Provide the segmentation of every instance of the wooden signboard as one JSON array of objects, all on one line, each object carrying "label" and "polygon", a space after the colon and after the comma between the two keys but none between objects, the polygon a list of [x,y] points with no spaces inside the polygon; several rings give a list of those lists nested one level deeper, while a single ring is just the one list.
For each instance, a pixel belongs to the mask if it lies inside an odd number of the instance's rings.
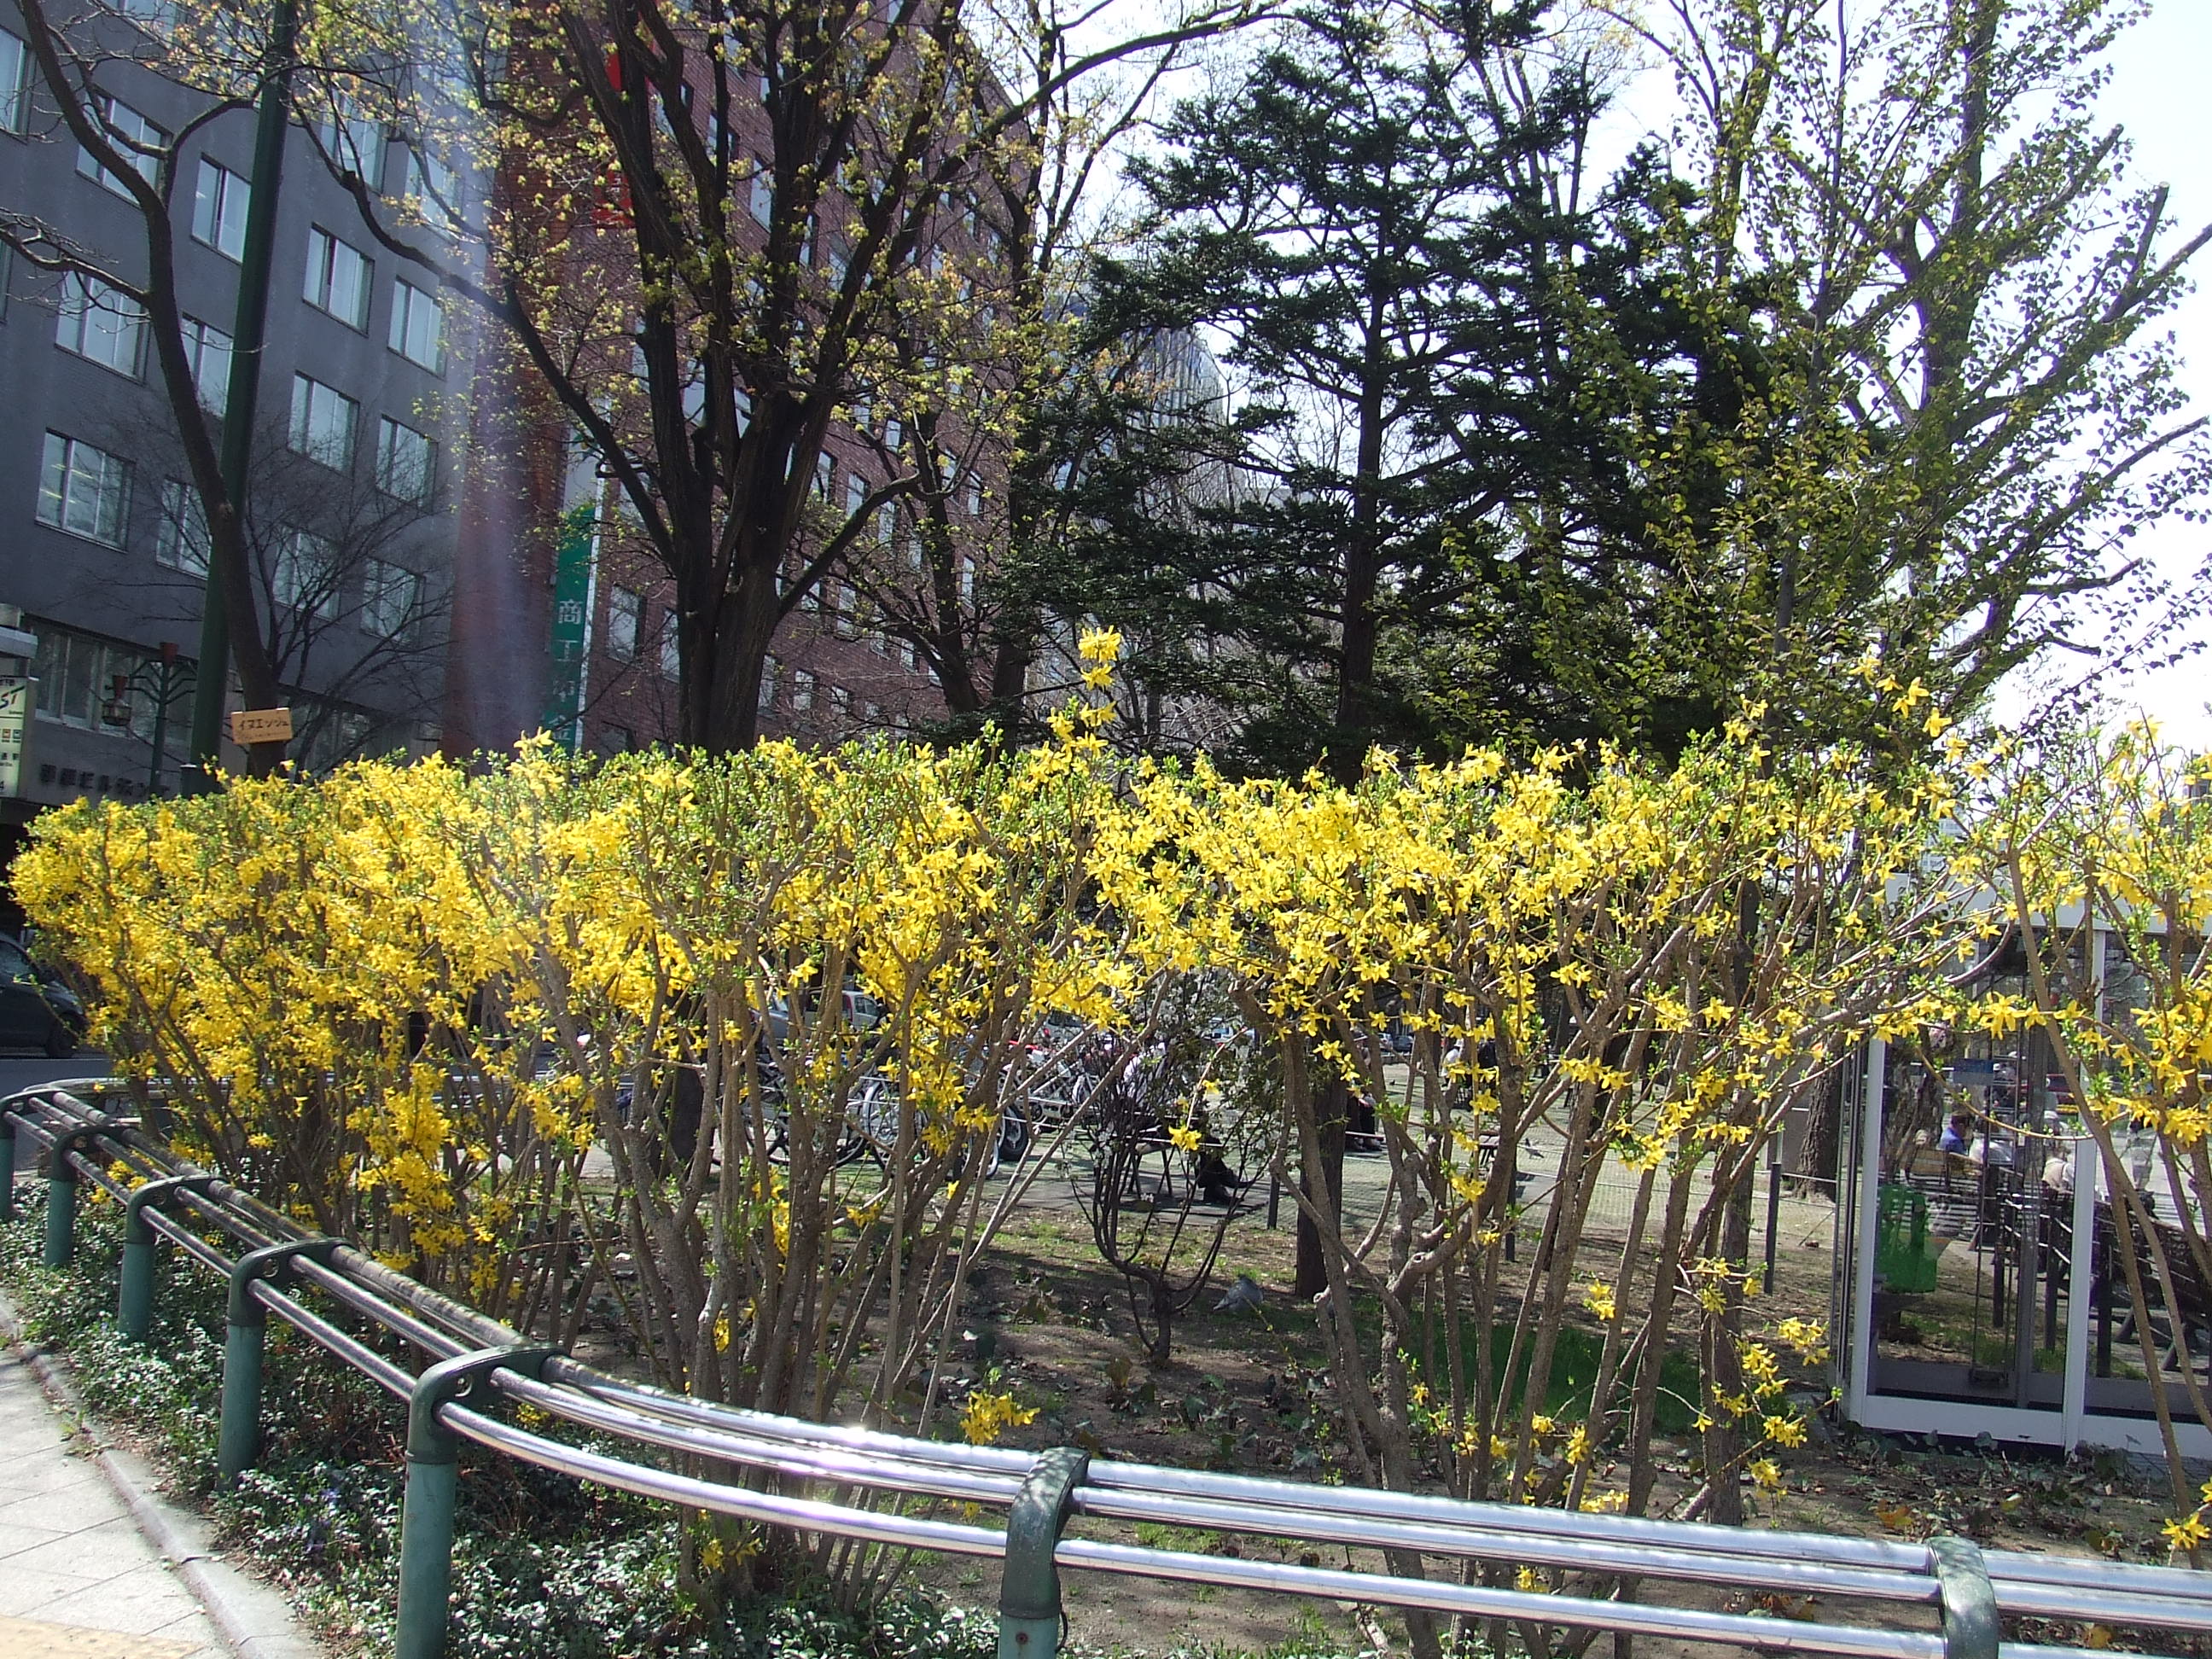
[{"label": "wooden signboard", "polygon": [[261,710],[234,710],[230,716],[232,740],[241,746],[275,742],[289,743],[294,736],[292,714],[289,708]]}]

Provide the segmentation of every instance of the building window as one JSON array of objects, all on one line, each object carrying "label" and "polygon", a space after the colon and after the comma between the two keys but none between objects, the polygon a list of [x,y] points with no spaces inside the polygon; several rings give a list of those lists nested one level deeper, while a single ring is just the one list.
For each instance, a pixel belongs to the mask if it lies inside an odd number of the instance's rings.
[{"label": "building window", "polygon": [[757,706],[763,711],[772,709],[776,702],[779,664],[772,654],[764,659],[760,683]]},{"label": "building window", "polygon": [[828,696],[830,713],[835,719],[840,721],[848,720],[851,714],[851,695],[848,689],[840,685],[833,685],[829,688]]},{"label": "building window", "polygon": [[974,519],[981,519],[983,508],[983,491],[980,481],[971,477],[967,487],[967,508],[969,515]]},{"label": "building window", "polygon": [[434,157],[410,149],[407,198],[424,224],[449,234],[458,230],[462,204],[457,175],[452,167]]},{"label": "building window", "polygon": [[882,708],[878,702],[872,700],[866,702],[863,713],[865,720],[871,725],[879,725],[882,720]]},{"label": "building window", "polygon": [[602,728],[599,746],[603,753],[612,755],[627,752],[635,748],[635,735],[629,728],[618,726],[609,726]]},{"label": "building window", "polygon": [[[99,100],[99,111],[106,135],[143,179],[152,182],[159,166],[159,152],[166,147],[167,134],[135,110],[111,96]],[[131,193],[127,185],[80,144],[76,169],[80,175],[93,179],[113,193],[128,198]]]},{"label": "building window", "polygon": [[832,498],[835,482],[836,465],[834,457],[824,453],[817,455],[815,480],[815,493],[819,499],[827,501]]},{"label": "building window", "polygon": [[380,419],[375,463],[375,480],[379,488],[387,494],[427,507],[432,497],[436,477],[435,446],[430,438],[387,416]]},{"label": "building window", "polygon": [[756,161],[750,181],[750,210],[758,224],[764,228],[770,226],[773,215],[774,194],[773,178],[767,162]]},{"label": "building window", "polygon": [[200,403],[206,410],[220,418],[227,411],[233,344],[231,335],[186,315],[181,319],[183,342]]},{"label": "building window", "polygon": [[643,607],[641,594],[617,586],[611,588],[608,607],[606,650],[612,658],[628,662],[638,655]]},{"label": "building window", "polygon": [[663,677],[671,680],[680,679],[681,652],[679,616],[673,608],[663,613],[659,641],[659,668]]},{"label": "building window", "polygon": [[242,259],[251,191],[248,179],[204,157],[199,161],[191,229],[193,239],[234,260]]},{"label": "building window", "polygon": [[146,313],[137,301],[96,280],[72,272],[64,276],[55,343],[63,349],[131,378],[137,378]]},{"label": "building window", "polygon": [[120,547],[128,505],[130,471],[126,461],[82,442],[51,432],[46,434],[37,517],[41,523],[109,546]]},{"label": "building window", "polygon": [[795,714],[805,714],[811,709],[816,684],[816,676],[809,671],[800,670],[794,672],[792,678],[791,708]]},{"label": "building window", "polygon": [[0,29],[0,131],[21,133],[24,124],[28,58],[26,42],[10,32]]},{"label": "building window", "polygon": [[857,517],[862,513],[869,489],[869,484],[864,477],[856,473],[848,477],[847,492],[847,513],[848,517]]},{"label": "building window", "polygon": [[975,598],[976,569],[975,562],[971,556],[963,554],[959,557],[958,572],[958,586],[959,597],[963,603],[972,603]]},{"label": "building window", "polygon": [[196,492],[182,480],[164,480],[161,489],[161,514],[155,528],[155,555],[157,563],[196,576],[204,576],[208,567],[210,539],[203,507]]},{"label": "building window", "polygon": [[338,568],[337,547],[332,540],[298,528],[287,526],[279,534],[272,575],[272,598],[281,605],[327,620],[337,611]]},{"label": "building window", "polygon": [[340,471],[349,469],[354,459],[355,431],[358,406],[355,400],[324,383],[303,374],[295,374],[289,442],[294,450]]},{"label": "building window", "polygon": [[[137,653],[94,638],[43,624],[38,628],[38,647],[34,671],[39,718],[91,730],[114,730],[103,725],[101,705],[116,676],[131,676],[144,659]],[[142,737],[151,728],[149,714],[138,699],[132,698],[133,717],[128,728]]]},{"label": "building window", "polygon": [[317,133],[324,150],[341,171],[356,175],[371,191],[381,190],[385,169],[386,130],[381,121],[346,114],[342,108],[318,124]]},{"label": "building window", "polygon": [[311,229],[303,298],[309,303],[357,330],[367,329],[373,264],[351,246],[318,228]]},{"label": "building window", "polygon": [[362,631],[386,639],[401,640],[410,629],[417,613],[421,576],[406,568],[381,560],[370,559],[364,562],[364,591],[358,619]]},{"label": "building window", "polygon": [[444,372],[443,308],[440,301],[430,294],[402,279],[396,279],[388,344],[391,349],[433,374]]}]

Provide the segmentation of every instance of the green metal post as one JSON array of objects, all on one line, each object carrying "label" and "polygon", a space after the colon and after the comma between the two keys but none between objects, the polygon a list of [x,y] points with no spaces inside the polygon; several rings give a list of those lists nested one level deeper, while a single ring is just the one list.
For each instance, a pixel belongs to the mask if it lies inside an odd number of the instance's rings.
[{"label": "green metal post", "polygon": [[187,1176],[155,1179],[134,1190],[126,1200],[125,1240],[119,1285],[117,1323],[124,1336],[142,1345],[149,1340],[155,1273],[155,1237],[145,1218],[149,1207],[165,1207],[175,1196],[190,1190],[205,1191],[214,1178],[208,1176]]},{"label": "green metal post", "polygon": [[267,1311],[252,1289],[259,1279],[283,1282],[289,1278],[290,1264],[301,1255],[325,1259],[339,1247],[337,1239],[313,1239],[283,1243],[249,1251],[234,1262],[229,1276],[218,1451],[219,1483],[230,1486],[255,1460],[260,1442],[259,1415]]},{"label": "green metal post", "polygon": [[398,1613],[395,1634],[395,1659],[441,1659],[445,1649],[451,1577],[451,1559],[458,1478],[456,1454],[449,1450],[443,1459],[420,1457],[411,1445],[408,1453],[403,1510]]},{"label": "green metal post", "polygon": [[999,1659],[1055,1659],[1063,1616],[1054,1552],[1073,1510],[1074,1492],[1087,1474],[1088,1454],[1076,1448],[1057,1448],[1040,1454],[1009,1510],[1000,1598]]},{"label": "green metal post", "polygon": [[50,1152],[48,1170],[48,1190],[44,1265],[55,1270],[69,1266],[74,1255],[73,1231],[78,1179],[69,1158],[70,1139],[58,1139]]},{"label": "green metal post", "polygon": [[1984,1557],[1978,1547],[1966,1540],[1936,1535],[1927,1541],[1940,1589],[1942,1624],[1947,1659],[1996,1659],[2000,1650],[2001,1620]]},{"label": "green metal post", "polygon": [[12,1115],[0,1112],[0,1222],[13,1222],[15,1214],[13,1189],[15,1167],[15,1122]]},{"label": "green metal post", "polygon": [[438,1419],[446,1404],[476,1398],[493,1371],[504,1367],[535,1377],[560,1350],[544,1346],[520,1346],[461,1355],[434,1364],[421,1374],[410,1395],[402,1526],[399,1596],[394,1641],[395,1659],[441,1659],[446,1645],[458,1472],[458,1437]]}]

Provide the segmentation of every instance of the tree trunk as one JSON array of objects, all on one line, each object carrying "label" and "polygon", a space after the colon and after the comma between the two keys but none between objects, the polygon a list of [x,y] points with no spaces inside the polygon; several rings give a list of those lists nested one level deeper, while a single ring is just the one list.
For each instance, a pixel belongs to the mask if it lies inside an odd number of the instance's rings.
[{"label": "tree trunk", "polygon": [[[1340,1078],[1332,1078],[1316,1092],[1315,1103],[1321,1168],[1301,1170],[1300,1188],[1334,1218],[1340,1217],[1349,1097],[1349,1085]],[[1294,1296],[1309,1300],[1327,1288],[1328,1281],[1319,1230],[1302,1208],[1297,1221]]]}]

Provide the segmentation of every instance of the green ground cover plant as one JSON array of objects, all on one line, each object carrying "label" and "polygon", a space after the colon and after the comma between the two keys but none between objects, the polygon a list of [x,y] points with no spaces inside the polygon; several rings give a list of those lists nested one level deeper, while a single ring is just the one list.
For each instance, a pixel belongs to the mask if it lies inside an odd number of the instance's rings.
[{"label": "green ground cover plant", "polygon": [[[0,1226],[0,1286],[17,1306],[24,1340],[68,1357],[84,1397],[100,1402],[102,1421],[137,1439],[161,1460],[178,1491],[210,1510],[225,1548],[268,1571],[338,1651],[387,1652],[397,1590],[404,1412],[373,1383],[272,1321],[265,1373],[263,1456],[231,1492],[216,1489],[223,1291],[211,1276],[172,1270],[161,1288],[149,1343],[142,1348],[114,1329],[112,1297],[120,1253],[120,1218],[113,1204],[94,1205],[79,1220],[76,1263],[58,1272],[40,1264],[44,1198],[23,1186],[17,1219]],[[804,1592],[709,1611],[679,1584],[680,1522],[665,1508],[465,1449],[455,1554],[452,1652],[503,1659],[982,1659],[996,1647],[995,1620],[916,1591],[892,1595],[860,1619]]]}]

